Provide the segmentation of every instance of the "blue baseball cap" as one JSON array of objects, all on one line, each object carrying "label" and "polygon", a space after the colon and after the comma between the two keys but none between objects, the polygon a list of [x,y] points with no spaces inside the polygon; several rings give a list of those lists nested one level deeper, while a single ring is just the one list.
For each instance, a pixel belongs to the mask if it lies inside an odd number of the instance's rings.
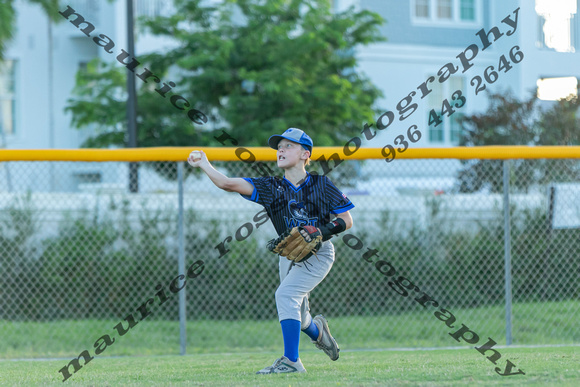
[{"label": "blue baseball cap", "polygon": [[268,143],[271,148],[277,149],[278,144],[282,139],[286,139],[293,142],[300,144],[308,151],[312,152],[313,142],[311,138],[303,131],[299,129],[295,128],[289,128],[281,135],[274,135],[269,138]]}]

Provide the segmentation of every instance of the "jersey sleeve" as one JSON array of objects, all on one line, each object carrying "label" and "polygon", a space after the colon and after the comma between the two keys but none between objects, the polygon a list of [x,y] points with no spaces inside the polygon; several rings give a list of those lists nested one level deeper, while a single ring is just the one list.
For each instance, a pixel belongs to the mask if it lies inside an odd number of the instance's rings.
[{"label": "jersey sleeve", "polygon": [[354,204],[348,199],[346,195],[341,192],[329,179],[327,179],[326,190],[330,203],[330,213],[335,214],[339,214],[347,211],[354,208]]},{"label": "jersey sleeve", "polygon": [[244,198],[253,202],[266,206],[270,204],[273,201],[271,177],[262,177],[258,178],[242,178],[247,181],[253,185],[254,189],[251,195],[247,195],[239,194]]}]

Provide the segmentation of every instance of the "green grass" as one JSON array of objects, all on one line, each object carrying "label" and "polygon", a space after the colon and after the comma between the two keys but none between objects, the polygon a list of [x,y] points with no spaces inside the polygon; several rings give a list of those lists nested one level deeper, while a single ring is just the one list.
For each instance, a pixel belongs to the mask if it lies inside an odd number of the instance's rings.
[{"label": "green grass", "polygon": [[115,386],[148,385],[259,386],[350,385],[410,385],[431,386],[468,385],[535,385],[580,386],[580,347],[558,347],[554,348],[499,348],[502,357],[496,365],[504,369],[507,358],[517,366],[512,371],[522,370],[526,375],[500,376],[494,372],[494,365],[473,349],[422,351],[343,351],[339,360],[333,363],[320,351],[305,351],[300,355],[308,372],[304,374],[278,375],[255,375],[255,371],[273,362],[278,353],[214,354],[179,356],[96,358],[82,368],[63,384],[61,374],[57,371],[66,364],[68,360],[48,361],[20,361],[0,360],[0,385],[21,385],[25,386],[48,385],[104,385]]},{"label": "green grass", "polygon": [[[398,315],[341,317],[328,316],[333,334],[343,349],[374,349],[412,347],[444,347],[465,345],[452,339],[448,334],[454,331],[433,315],[435,308],[431,308]],[[0,322],[0,358],[45,358],[78,356],[83,349],[92,349],[93,343],[104,334],[113,335],[113,328],[120,320],[83,320],[79,321],[31,322]],[[216,321],[198,320],[187,322],[187,353],[218,353],[275,351],[283,346],[278,321]],[[513,330],[513,344],[567,344],[580,343],[580,327],[575,316],[580,314],[580,301],[564,301],[551,303],[531,303],[514,305]],[[114,345],[107,349],[106,356],[179,355],[179,329],[178,322],[146,320],[139,323],[123,337],[117,337]],[[449,309],[457,318],[456,327],[464,324],[479,334],[482,341],[491,336],[498,344],[505,344],[504,308],[499,306],[474,309]],[[310,349],[310,343],[302,337],[301,349]]]}]

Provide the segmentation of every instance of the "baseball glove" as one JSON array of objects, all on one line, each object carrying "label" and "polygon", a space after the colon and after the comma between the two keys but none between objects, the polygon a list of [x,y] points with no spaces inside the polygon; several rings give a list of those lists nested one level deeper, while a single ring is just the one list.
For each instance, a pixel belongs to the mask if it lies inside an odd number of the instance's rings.
[{"label": "baseball glove", "polygon": [[297,262],[307,259],[318,251],[322,244],[322,234],[318,228],[313,226],[299,226],[285,231],[277,238],[273,239],[268,242],[267,247],[271,252],[284,256],[288,259]]}]

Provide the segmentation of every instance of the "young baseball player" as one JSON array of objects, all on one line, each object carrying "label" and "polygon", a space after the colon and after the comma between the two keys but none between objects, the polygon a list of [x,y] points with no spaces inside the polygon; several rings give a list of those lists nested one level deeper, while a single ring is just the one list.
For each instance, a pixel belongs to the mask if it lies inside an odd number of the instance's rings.
[{"label": "young baseball player", "polygon": [[214,169],[203,152],[195,151],[190,154],[188,161],[192,166],[201,168],[218,188],[232,192],[237,192],[246,199],[264,206],[276,230],[279,235],[297,226],[305,226],[300,230],[305,239],[309,238],[304,228],[322,234],[322,243],[315,255],[299,262],[292,261],[283,256],[279,256],[279,267],[280,285],[275,294],[276,304],[284,341],[284,355],[271,365],[257,372],[259,374],[306,372],[298,354],[300,330],[307,334],[318,348],[323,350],[333,361],[339,358],[339,348],[329,329],[327,321],[321,314],[312,318],[309,310],[308,295],[328,274],[334,262],[334,247],[330,240],[332,236],[352,227],[353,222],[349,210],[355,206],[327,177],[306,172],[305,166],[309,161],[313,145],[311,138],[300,129],[290,128],[281,135],[271,136],[268,141],[269,146],[277,150],[277,166],[284,170],[284,177],[230,178]]}]

